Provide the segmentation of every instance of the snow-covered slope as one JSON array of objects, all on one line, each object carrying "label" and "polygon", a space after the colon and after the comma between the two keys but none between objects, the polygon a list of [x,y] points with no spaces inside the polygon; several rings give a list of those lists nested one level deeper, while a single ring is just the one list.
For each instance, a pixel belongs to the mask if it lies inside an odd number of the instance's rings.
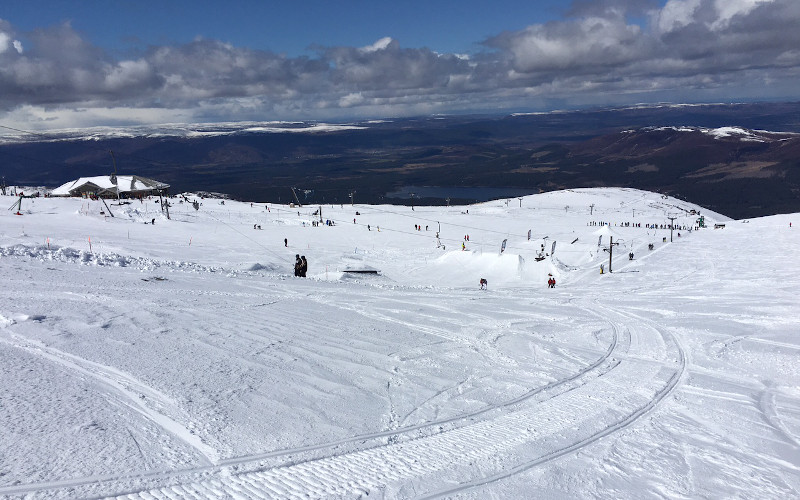
[{"label": "snow-covered slope", "polygon": [[[38,498],[126,496],[132,498],[307,498],[375,496],[391,498],[508,498],[565,496],[570,498],[715,497],[787,498],[800,490],[800,348],[798,234],[789,215],[736,222],[680,200],[630,189],[577,189],[462,207],[332,206],[298,207],[203,199],[198,210],[174,197],[167,220],[154,199],[120,206],[82,199],[22,199],[21,217],[8,210],[0,214],[0,388],[0,496]],[[308,279],[292,276],[296,253],[309,259]],[[615,243],[611,274],[606,250],[612,236]],[[697,217],[699,211],[710,228],[695,230]],[[479,278],[488,279],[488,291],[479,291]],[[670,236],[669,217],[679,226]],[[345,272],[378,269],[379,274]],[[551,274],[557,288],[545,286]]]}]

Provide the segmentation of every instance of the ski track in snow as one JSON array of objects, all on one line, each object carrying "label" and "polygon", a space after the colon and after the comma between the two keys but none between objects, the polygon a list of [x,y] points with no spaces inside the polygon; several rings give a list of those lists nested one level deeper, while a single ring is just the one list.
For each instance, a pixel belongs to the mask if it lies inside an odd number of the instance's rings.
[{"label": "ski track in snow", "polygon": [[[180,483],[173,486],[120,495],[120,498],[137,499],[170,498],[192,496],[203,498],[302,498],[367,494],[419,476],[445,473],[454,467],[509,452],[523,444],[546,450],[556,434],[571,431],[569,441],[538,457],[505,470],[463,483],[453,488],[427,493],[423,497],[437,498],[457,493],[508,477],[575,451],[630,425],[657,406],[677,385],[685,368],[684,352],[672,337],[662,338],[663,334],[634,315],[617,313],[603,316],[613,327],[613,340],[605,354],[577,373],[531,391],[520,397],[467,414],[390,431],[357,436],[331,443],[221,461],[217,466],[148,474],[162,478],[217,470],[212,480]],[[328,449],[328,456],[272,469],[233,475],[218,473],[231,466],[256,463],[266,458],[294,455]],[[455,422],[461,424],[447,430],[386,445],[380,445],[341,454],[334,452],[337,446],[350,442],[366,441],[444,427]],[[0,492],[15,494],[49,488],[44,484],[25,488],[2,488]],[[59,482],[59,486],[79,486],[83,482]],[[112,374],[104,373],[101,378],[112,385]],[[626,342],[619,343],[619,331],[625,331]],[[587,408],[586,399],[600,403]],[[49,351],[48,358],[65,359]],[[637,391],[628,390],[632,383],[636,383]],[[174,429],[177,425],[170,423],[164,427]]]},{"label": "ski track in snow", "polygon": [[[124,499],[168,499],[178,496],[249,498],[313,498],[366,495],[389,488],[395,483],[444,471],[471,461],[485,460],[493,455],[507,453],[522,444],[544,449],[556,433],[569,433],[569,442],[534,459],[505,470],[463,483],[453,488],[422,494],[419,498],[438,498],[462,492],[516,474],[578,450],[610,434],[621,431],[658,406],[679,384],[686,366],[685,352],[674,337],[665,334],[633,314],[615,314],[626,322],[614,324],[616,330],[623,328],[633,329],[626,359],[583,385],[531,406],[512,410],[502,415],[431,436],[263,471],[121,495]],[[635,361],[635,357],[650,358],[657,363]],[[586,399],[601,403],[587,409]],[[587,370],[561,384],[592,372]],[[636,391],[629,390],[635,380]],[[608,353],[613,353],[616,341]]]},{"label": "ski track in snow", "polygon": [[176,402],[165,395],[143,384],[121,371],[78,357],[21,337],[7,331],[8,338],[0,337],[0,342],[24,350],[87,376],[94,378],[109,389],[109,396],[117,399],[123,404],[145,417],[198,451],[208,465],[214,462],[218,459],[216,450],[204,443],[186,427],[168,415],[181,413]]}]

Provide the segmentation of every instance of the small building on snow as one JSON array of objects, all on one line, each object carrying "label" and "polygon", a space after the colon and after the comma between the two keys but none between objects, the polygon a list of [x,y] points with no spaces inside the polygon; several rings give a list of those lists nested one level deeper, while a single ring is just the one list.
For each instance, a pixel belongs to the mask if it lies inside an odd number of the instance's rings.
[{"label": "small building on snow", "polygon": [[63,184],[51,192],[51,196],[89,196],[93,195],[108,198],[114,198],[118,197],[129,198],[158,194],[167,190],[170,185],[155,180],[137,176],[121,175],[109,175],[107,176],[84,177]]}]

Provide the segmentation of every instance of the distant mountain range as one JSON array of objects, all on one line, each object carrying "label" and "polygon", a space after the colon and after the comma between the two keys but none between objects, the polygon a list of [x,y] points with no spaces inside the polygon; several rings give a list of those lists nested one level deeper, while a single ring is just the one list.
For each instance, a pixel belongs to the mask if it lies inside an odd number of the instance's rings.
[{"label": "distant mountain range", "polygon": [[213,191],[250,201],[290,202],[293,198],[291,187],[295,188],[302,203],[349,203],[351,198],[360,203],[457,204],[574,187],[616,186],[641,188],[680,197],[735,218],[800,211],[800,103],[760,103],[756,104],[668,105],[500,116],[455,116],[366,121],[343,124],[268,122],[78,130],[0,137],[0,173],[8,184],[54,186],[79,177],[113,173],[112,150],[118,173],[150,177],[172,184],[172,191]]}]

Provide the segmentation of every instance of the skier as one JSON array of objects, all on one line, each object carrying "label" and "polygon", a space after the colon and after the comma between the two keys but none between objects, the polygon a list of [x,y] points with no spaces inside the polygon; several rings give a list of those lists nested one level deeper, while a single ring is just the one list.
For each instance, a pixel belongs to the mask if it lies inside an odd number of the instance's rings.
[{"label": "skier", "polygon": [[483,290],[487,290],[488,286],[488,282],[486,279],[482,278],[480,280],[480,289]]},{"label": "skier", "polygon": [[296,277],[300,277],[301,275],[302,261],[299,254],[296,254],[295,271],[295,275]]},{"label": "skier", "polygon": [[286,237],[284,240],[285,247],[288,247],[288,240]]},{"label": "skier", "polygon": [[308,268],[308,264],[305,256],[301,256],[301,263],[300,276],[302,277],[306,277],[307,270]]},{"label": "skier", "polygon": [[629,260],[632,261],[634,257],[634,253],[632,252],[630,252],[629,255]]}]

